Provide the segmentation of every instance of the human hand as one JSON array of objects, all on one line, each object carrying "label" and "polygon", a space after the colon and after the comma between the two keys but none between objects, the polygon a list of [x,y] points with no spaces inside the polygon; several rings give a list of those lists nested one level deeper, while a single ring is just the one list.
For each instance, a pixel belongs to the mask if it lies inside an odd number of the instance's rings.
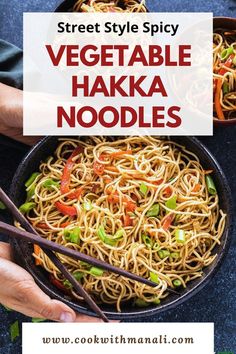
[{"label": "human hand", "polygon": [[11,251],[10,245],[6,243],[0,242],[0,303],[27,316],[32,317],[43,318],[55,321],[64,322],[101,322],[101,320],[96,318],[90,317],[83,315],[77,314],[65,304],[59,301],[50,299],[37,285],[31,275],[24,269],[12,262]]},{"label": "human hand", "polygon": [[39,137],[29,137],[23,136],[23,91],[0,83],[0,133],[21,142],[26,143],[24,144],[32,145],[39,140]]}]

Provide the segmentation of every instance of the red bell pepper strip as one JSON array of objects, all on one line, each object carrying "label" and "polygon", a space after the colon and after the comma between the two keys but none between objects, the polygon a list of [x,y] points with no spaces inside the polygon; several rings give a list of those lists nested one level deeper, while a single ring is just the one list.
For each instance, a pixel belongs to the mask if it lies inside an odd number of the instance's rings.
[{"label": "red bell pepper strip", "polygon": [[55,205],[58,210],[59,211],[64,215],[75,216],[77,215],[77,211],[75,207],[73,206],[69,206],[62,203],[58,201],[54,203],[56,204]]},{"label": "red bell pepper strip", "polygon": [[80,146],[78,146],[72,153],[66,162],[66,163],[64,167],[61,179],[61,186],[60,190],[62,194],[68,193],[70,190],[69,186],[70,186],[71,173],[74,166],[73,158],[78,155],[78,154],[83,152],[83,148]]},{"label": "red bell pepper strip", "polygon": [[223,63],[224,67],[221,68],[218,73],[218,74],[223,76],[227,71],[227,69],[223,68],[225,67],[230,68],[233,62],[233,61],[235,54],[231,54],[228,58],[225,63]]}]

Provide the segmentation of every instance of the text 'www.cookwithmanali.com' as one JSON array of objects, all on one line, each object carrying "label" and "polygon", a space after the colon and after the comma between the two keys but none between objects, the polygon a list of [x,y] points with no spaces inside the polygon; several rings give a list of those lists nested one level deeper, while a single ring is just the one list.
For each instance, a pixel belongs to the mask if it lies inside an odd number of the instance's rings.
[{"label": "text 'www.cookwithmanali.com'", "polygon": [[23,323],[23,354],[40,354],[43,352],[45,354],[65,354],[67,350],[71,354],[83,353],[84,354],[90,354],[94,351],[98,354],[117,354],[121,352],[128,353],[143,354],[146,349],[149,354],[200,354],[214,354],[214,327],[213,323],[111,323],[107,324],[103,323],[73,323],[69,324],[51,323]]}]

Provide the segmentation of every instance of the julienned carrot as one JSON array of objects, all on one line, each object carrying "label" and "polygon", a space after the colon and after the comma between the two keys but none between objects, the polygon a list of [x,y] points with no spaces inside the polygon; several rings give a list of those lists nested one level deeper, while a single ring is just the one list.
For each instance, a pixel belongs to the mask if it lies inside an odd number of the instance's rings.
[{"label": "julienned carrot", "polygon": [[[37,245],[34,244],[34,254],[37,256],[39,256],[41,248]],[[41,262],[38,258],[35,258],[35,262],[36,266],[37,266],[42,264],[42,260]]]},{"label": "julienned carrot", "polygon": [[118,151],[110,154],[110,156],[114,158],[117,157],[124,155],[132,155],[132,150],[125,150],[127,151],[120,150],[122,151]]},{"label": "julienned carrot", "polygon": [[222,79],[219,79],[218,77],[216,87],[215,96],[214,100],[215,108],[216,113],[219,120],[225,120],[225,117],[222,108],[220,100],[222,84]]},{"label": "julienned carrot", "polygon": [[171,196],[172,192],[172,190],[170,186],[168,186],[164,189],[164,193],[167,197]]},{"label": "julienned carrot", "polygon": [[197,192],[201,189],[201,185],[199,183],[197,184],[196,184],[192,190],[192,192]]},{"label": "julienned carrot", "polygon": [[171,224],[174,219],[174,214],[169,214],[165,216],[162,221],[162,226],[164,230],[168,230]]},{"label": "julienned carrot", "polygon": [[212,170],[204,170],[204,173],[205,175],[210,174],[214,171]]},{"label": "julienned carrot", "polygon": [[105,166],[105,170],[107,170],[111,172],[119,172],[119,170],[114,166]]},{"label": "julienned carrot", "polygon": [[123,222],[124,227],[132,226],[133,225],[133,221],[129,215],[127,214],[125,214],[123,218],[124,220],[124,224]]}]

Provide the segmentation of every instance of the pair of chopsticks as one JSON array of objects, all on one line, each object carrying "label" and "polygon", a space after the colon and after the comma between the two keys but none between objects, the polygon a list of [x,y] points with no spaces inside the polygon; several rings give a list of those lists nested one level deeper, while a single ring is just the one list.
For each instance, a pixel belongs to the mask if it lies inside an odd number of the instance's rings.
[{"label": "pair of chopsticks", "polygon": [[[27,220],[1,188],[0,189],[0,200],[2,201],[13,216],[21,225],[26,231],[21,230],[4,222],[0,222],[0,232],[6,235],[35,244],[41,247],[43,251],[71,284],[74,288],[84,299],[93,311],[105,322],[109,322],[108,318],[83,287],[73,276],[61,262],[55,254],[55,252],[68,256],[74,259],[82,261],[103,269],[139,282],[152,287],[156,287],[157,284],[147,279],[141,277],[135,274],[114,266],[101,260],[97,259],[73,249],[67,248],[61,245],[43,238],[39,236],[28,220]],[[168,287],[169,292],[179,295],[179,293]]]}]

